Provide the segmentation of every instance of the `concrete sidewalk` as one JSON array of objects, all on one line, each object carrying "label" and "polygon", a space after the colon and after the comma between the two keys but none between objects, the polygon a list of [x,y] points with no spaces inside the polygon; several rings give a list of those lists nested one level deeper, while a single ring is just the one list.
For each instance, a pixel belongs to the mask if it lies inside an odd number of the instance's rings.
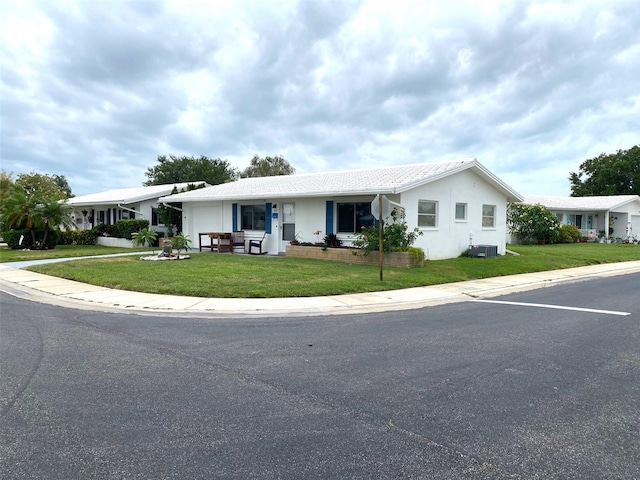
[{"label": "concrete sidewalk", "polygon": [[141,314],[160,314],[167,313],[203,317],[213,316],[221,317],[315,315],[377,312],[420,308],[426,306],[465,301],[475,298],[486,298],[555,285],[560,283],[640,272],[640,261],[632,261],[525,274],[398,290],[356,294],[330,296],[256,299],[186,297],[180,296],[142,293],[105,288],[49,276],[20,269],[10,264],[0,264],[0,290],[30,300],[74,308],[102,311],[114,311]]}]

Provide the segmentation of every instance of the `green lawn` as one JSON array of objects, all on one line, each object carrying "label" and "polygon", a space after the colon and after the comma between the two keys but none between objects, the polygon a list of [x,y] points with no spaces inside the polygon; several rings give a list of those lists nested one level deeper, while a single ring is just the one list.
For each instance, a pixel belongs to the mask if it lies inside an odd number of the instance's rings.
[{"label": "green lawn", "polygon": [[188,261],[142,262],[136,256],[105,259],[91,259],[36,266],[29,270],[107,287],[154,293],[210,297],[274,297],[330,295],[395,289],[454,282],[458,281],[621,261],[640,260],[640,246],[607,244],[571,244],[567,245],[522,246],[516,245],[508,247],[522,255],[518,256],[508,255],[492,259],[460,258],[427,262],[424,268],[405,269],[385,268],[383,282],[379,281],[379,267],[283,257],[234,255],[213,253],[193,253]]},{"label": "green lawn", "polygon": [[[18,261],[38,260],[43,259],[74,257],[123,253],[129,253],[139,251],[151,251],[151,248],[137,249],[110,247],[99,245],[85,246],[63,245],[58,245],[55,249],[49,250],[12,250],[6,247],[0,247],[0,263]],[[156,247],[155,251],[158,251],[158,247]]]}]

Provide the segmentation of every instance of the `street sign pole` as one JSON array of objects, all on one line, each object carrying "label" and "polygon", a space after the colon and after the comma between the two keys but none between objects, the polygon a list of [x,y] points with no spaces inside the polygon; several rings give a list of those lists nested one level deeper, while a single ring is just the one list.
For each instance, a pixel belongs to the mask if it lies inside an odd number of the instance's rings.
[{"label": "street sign pole", "polygon": [[383,206],[383,196],[378,194],[379,200],[379,220],[378,218],[379,224],[379,278],[382,283],[383,280],[383,219],[382,221],[383,215],[382,216]]}]

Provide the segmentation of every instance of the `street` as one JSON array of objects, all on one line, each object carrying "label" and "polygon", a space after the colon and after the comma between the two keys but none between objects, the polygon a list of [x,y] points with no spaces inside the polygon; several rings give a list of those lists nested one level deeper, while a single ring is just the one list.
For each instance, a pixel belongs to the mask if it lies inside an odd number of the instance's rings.
[{"label": "street", "polygon": [[275,478],[602,479],[640,479],[640,273],[572,283],[494,298],[492,302],[472,301],[406,311],[318,317],[227,319],[147,316],[136,314],[95,313],[35,303],[0,293],[0,478],[83,478]]}]

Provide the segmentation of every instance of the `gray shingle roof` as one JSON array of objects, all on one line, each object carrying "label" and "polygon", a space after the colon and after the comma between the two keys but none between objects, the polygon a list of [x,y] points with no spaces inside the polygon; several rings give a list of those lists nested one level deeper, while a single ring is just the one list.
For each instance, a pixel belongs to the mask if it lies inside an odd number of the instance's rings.
[{"label": "gray shingle roof", "polygon": [[453,161],[393,166],[366,169],[252,178],[244,178],[237,181],[179,194],[171,197],[171,201],[191,202],[196,201],[208,201],[297,197],[309,197],[369,194],[396,194],[469,168],[474,168],[477,172],[503,191],[514,201],[522,199],[517,193],[492,174],[475,159],[468,158]]},{"label": "gray shingle roof", "polygon": [[571,197],[559,196],[537,195],[524,195],[524,203],[531,204],[539,204],[553,210],[589,211],[602,210],[611,210],[636,200],[640,201],[640,196],[636,195],[597,196],[585,197]]},{"label": "gray shingle roof", "polygon": [[185,188],[191,184],[201,184],[206,182],[185,182],[183,183],[171,184],[115,189],[105,191],[81,196],[74,197],[68,200],[69,204],[75,206],[107,205],[108,204],[129,204],[150,199],[167,196],[173,191],[174,186],[179,190]]}]

